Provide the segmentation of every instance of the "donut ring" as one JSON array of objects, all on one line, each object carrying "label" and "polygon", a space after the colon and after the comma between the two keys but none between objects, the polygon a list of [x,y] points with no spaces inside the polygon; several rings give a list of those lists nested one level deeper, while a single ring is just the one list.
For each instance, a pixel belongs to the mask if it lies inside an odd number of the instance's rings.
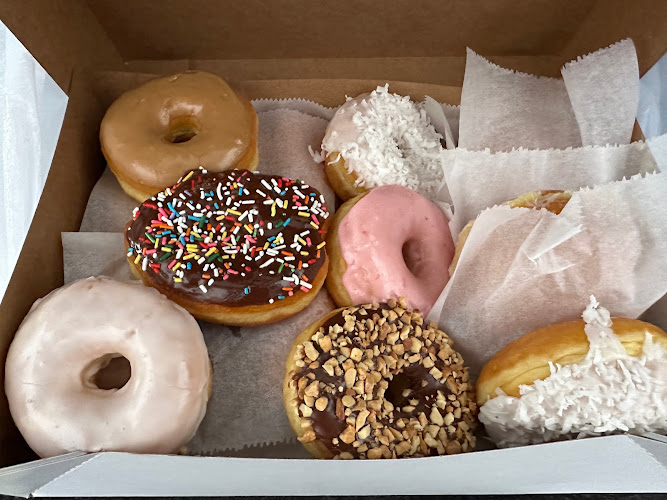
[{"label": "donut ring", "polygon": [[186,173],[201,166],[211,171],[222,171],[234,168],[255,169],[258,161],[257,135],[258,129],[257,115],[249,101],[235,93],[224,80],[210,73],[195,71],[188,72],[153,79],[119,97],[107,110],[100,127],[100,140],[103,154],[125,192],[141,202],[163,189],[174,184]]},{"label": "donut ring", "polygon": [[[121,282],[102,277],[77,281],[56,290],[35,303],[18,330],[9,350],[6,363],[5,389],[13,419],[29,446],[41,457],[50,457],[77,450],[86,452],[115,451],[162,454],[175,452],[192,438],[205,413],[210,389],[211,371],[206,346],[199,326],[191,315],[155,291],[135,282]],[[104,390],[96,384],[96,374],[115,358],[125,356],[131,366],[131,376],[123,388]]]},{"label": "donut ring", "polygon": [[346,200],[362,194],[375,187],[396,184],[410,188],[428,197],[435,195],[443,183],[441,135],[436,132],[424,110],[422,103],[413,103],[409,98],[389,93],[388,85],[346,101],[336,112],[328,126],[322,144],[322,150],[325,155],[325,172],[330,183],[339,197]]},{"label": "donut ring", "polygon": [[284,402],[291,426],[306,449],[316,458],[394,458],[452,454],[474,450],[477,406],[473,389],[461,356],[451,348],[451,339],[433,323],[426,327],[420,313],[407,311],[405,302],[401,299],[384,305],[372,304],[335,310],[311,325],[297,337],[288,358],[283,387]]},{"label": "donut ring", "polygon": [[355,304],[376,301],[385,301],[405,295],[408,306],[427,315],[449,279],[447,268],[454,254],[454,245],[450,232],[447,218],[440,208],[422,196],[406,188],[395,186],[381,186],[347,201],[337,211],[328,239],[330,259],[327,287],[337,305],[343,307]]},{"label": "donut ring", "polygon": [[127,256],[131,271],[147,285],[155,288],[198,318],[230,325],[257,325],[271,323],[296,314],[312,302],[324,283],[328,268],[328,260],[324,239],[329,217],[323,197],[318,191],[304,183],[279,176],[265,175],[244,170],[215,173],[198,170],[189,173],[176,185],[145,201],[135,212],[126,229]]},{"label": "donut ring", "polygon": [[[555,214],[559,214],[571,198],[572,193],[558,190],[544,190],[526,193],[512,200],[502,203],[504,205],[514,208],[545,209]],[[449,275],[452,276],[459,260],[464,245],[474,224],[474,219],[467,223],[458,235],[454,257],[449,268]]]}]

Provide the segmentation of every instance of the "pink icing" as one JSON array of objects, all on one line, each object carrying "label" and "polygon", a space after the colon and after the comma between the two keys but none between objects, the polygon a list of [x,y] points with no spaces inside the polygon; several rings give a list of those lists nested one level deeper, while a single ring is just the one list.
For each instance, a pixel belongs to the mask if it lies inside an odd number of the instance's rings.
[{"label": "pink icing", "polygon": [[343,257],[348,266],[343,276],[343,284],[355,304],[387,300],[404,296],[409,307],[427,315],[449,279],[448,268],[454,256],[454,245],[446,216],[439,207],[424,197],[405,187],[394,185],[377,187],[357,202],[339,224],[338,234]]}]

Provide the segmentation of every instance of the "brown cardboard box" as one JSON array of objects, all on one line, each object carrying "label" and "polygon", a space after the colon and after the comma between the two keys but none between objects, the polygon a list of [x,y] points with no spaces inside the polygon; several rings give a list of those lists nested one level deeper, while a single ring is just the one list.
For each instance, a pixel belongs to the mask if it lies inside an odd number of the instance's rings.
[{"label": "brown cardboard box", "polygon": [[[191,0],[185,3],[174,0],[122,2],[110,0],[12,0],[0,3],[0,18],[69,95],[69,105],[54,160],[35,216],[8,289],[0,306],[0,360],[4,360],[12,336],[34,300],[63,284],[60,232],[77,230],[91,189],[104,167],[97,136],[100,120],[107,106],[121,92],[151,75],[188,69],[201,69],[217,73],[241,87],[251,97],[304,97],[329,106],[340,104],[346,94],[354,95],[390,80],[393,90],[419,97],[427,93],[442,102],[458,103],[467,45],[505,67],[548,76],[558,76],[562,63],[626,37],[632,38],[637,49],[641,74],[649,69],[667,49],[667,2],[659,0],[559,0],[397,0],[388,4],[363,0],[340,0],[334,3],[293,0],[261,1]],[[21,463],[34,458],[13,425],[2,391],[0,391],[0,466]],[[0,386],[5,373],[0,369]]]}]

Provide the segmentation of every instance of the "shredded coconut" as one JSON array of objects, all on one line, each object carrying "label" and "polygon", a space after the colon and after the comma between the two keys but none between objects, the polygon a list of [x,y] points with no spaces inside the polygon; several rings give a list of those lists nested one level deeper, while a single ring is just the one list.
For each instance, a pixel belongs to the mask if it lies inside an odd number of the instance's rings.
[{"label": "shredded coconut", "polygon": [[437,133],[431,123],[422,103],[414,103],[407,97],[389,93],[388,84],[383,87],[379,86],[373,92],[350,99],[337,111],[328,128],[322,144],[323,154],[338,151],[345,160],[348,171],[357,174],[357,184],[369,188],[382,185],[397,184],[410,188],[428,197],[433,197],[441,187],[443,179],[441,135]]},{"label": "shredded coconut", "polygon": [[608,311],[600,306],[592,296],[591,301],[582,316],[586,323],[585,330],[590,343],[589,353],[580,363],[564,366],[550,364],[551,375],[528,386],[521,385],[519,398],[506,395],[500,390],[498,396],[481,406],[479,418],[492,440],[500,447],[520,446],[558,440],[627,432],[640,435],[646,432],[667,433],[667,351],[647,333],[641,357],[630,356],[611,329],[612,322]]}]

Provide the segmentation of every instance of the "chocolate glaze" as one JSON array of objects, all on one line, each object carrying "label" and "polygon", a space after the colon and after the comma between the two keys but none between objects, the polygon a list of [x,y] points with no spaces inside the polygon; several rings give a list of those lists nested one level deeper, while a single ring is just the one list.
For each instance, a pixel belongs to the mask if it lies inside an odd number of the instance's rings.
[{"label": "chocolate glaze", "polygon": [[[146,261],[144,273],[157,284],[201,302],[234,306],[264,305],[298,293],[308,293],[310,284],[325,261],[324,224],[328,215],[322,194],[306,184],[279,176],[264,175],[243,170],[214,173],[198,170],[187,175],[179,183],[144,202],[135,212],[134,218],[127,228],[128,259],[133,262],[139,257],[138,265]],[[160,241],[156,249],[154,241],[157,235]]]},{"label": "chocolate glaze", "polygon": [[[388,375],[389,385],[383,398],[389,400],[395,408],[391,417],[377,416],[377,420],[385,426],[395,426],[395,421],[401,418],[409,419],[417,417],[422,411],[428,416],[436,402],[438,390],[446,397],[452,393],[448,385],[434,378],[422,364],[412,363],[399,369],[390,369]],[[347,444],[339,439],[336,445],[333,441],[348,427],[346,421],[337,416],[336,408],[337,402],[346,394],[344,376],[329,375],[322,366],[332,355],[328,352],[323,352],[316,342],[311,342],[320,354],[317,360],[321,365],[314,369],[306,366],[292,376],[295,381],[311,373],[315,375],[317,381],[336,386],[336,393],[320,392],[319,397],[327,397],[328,403],[324,411],[313,410],[310,421],[317,438],[336,455],[346,451],[355,456],[359,454],[352,443]],[[361,313],[362,309],[349,308],[347,314],[353,315],[358,322],[370,319],[377,321],[381,316],[382,308],[389,309],[386,304],[382,304],[376,309],[366,306],[359,306],[365,308],[366,314]],[[381,347],[386,345],[386,340],[363,340],[352,331],[350,348],[357,347],[363,350],[376,346]],[[344,325],[344,309],[329,319],[319,329],[326,335],[334,325]],[[445,366],[444,360],[437,358],[434,366],[444,373],[451,370],[468,371],[463,367],[461,357],[456,358],[461,362],[456,365]],[[409,400],[417,400],[413,411],[406,412],[401,409],[411,404]],[[372,442],[375,438],[372,433],[367,439],[356,439],[360,444]],[[376,384],[373,390],[373,399],[377,399],[379,386]],[[456,395],[467,391],[467,388],[457,387]],[[401,394],[407,388],[412,392],[406,397]],[[414,322],[409,338],[415,337]],[[432,448],[428,451],[432,455],[437,455],[436,449]],[[397,323],[400,317],[393,321],[387,320],[387,324]],[[435,344],[436,353],[442,347]],[[341,386],[343,391],[338,391]]]}]

